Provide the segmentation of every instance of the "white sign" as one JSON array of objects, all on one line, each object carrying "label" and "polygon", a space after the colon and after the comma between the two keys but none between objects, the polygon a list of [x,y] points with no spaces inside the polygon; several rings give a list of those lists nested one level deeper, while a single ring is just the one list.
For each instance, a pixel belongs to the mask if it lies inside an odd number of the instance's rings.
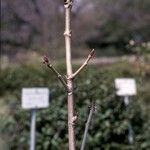
[{"label": "white sign", "polygon": [[49,105],[49,92],[48,88],[23,88],[22,91],[22,108],[27,109],[42,108],[48,107]]},{"label": "white sign", "polygon": [[115,86],[117,90],[117,95],[122,96],[131,96],[136,95],[137,92],[136,87],[136,83],[134,79],[130,78],[118,78],[116,79],[115,80]]}]

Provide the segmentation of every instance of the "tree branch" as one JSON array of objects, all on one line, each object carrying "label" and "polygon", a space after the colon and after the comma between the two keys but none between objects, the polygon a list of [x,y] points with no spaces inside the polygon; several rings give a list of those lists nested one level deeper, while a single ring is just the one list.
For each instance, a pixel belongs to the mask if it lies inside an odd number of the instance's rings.
[{"label": "tree branch", "polygon": [[80,150],[84,150],[87,136],[89,127],[92,117],[93,114],[95,110],[95,101],[92,101],[91,103],[90,110],[87,121],[85,127],[84,135],[83,138],[81,148]]},{"label": "tree branch", "polygon": [[72,74],[69,78],[74,79],[88,64],[88,63],[93,56],[95,51],[94,49],[93,49],[88,56],[86,60],[76,72]]},{"label": "tree branch", "polygon": [[44,56],[43,61],[43,63],[47,65],[47,67],[51,69],[58,78],[67,91],[68,91],[68,87],[65,81],[60,73],[54,68],[52,64],[51,65],[47,57],[48,56]]}]

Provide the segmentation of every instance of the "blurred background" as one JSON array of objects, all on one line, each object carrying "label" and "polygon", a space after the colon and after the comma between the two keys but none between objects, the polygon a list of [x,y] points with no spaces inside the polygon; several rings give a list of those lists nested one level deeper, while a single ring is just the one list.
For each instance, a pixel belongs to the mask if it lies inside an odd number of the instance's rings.
[{"label": "blurred background", "polygon": [[[115,149],[121,150],[128,149],[146,150],[150,149],[150,93],[149,95],[150,87],[150,0],[89,0],[74,0],[72,11],[72,55],[74,68],[78,67],[88,55],[90,49],[94,48],[96,52],[95,56],[87,70],[82,73],[75,83],[75,88],[76,110],[79,115],[76,134],[77,140],[77,148],[80,148],[84,126],[88,113],[88,107],[92,98],[96,100],[97,109],[90,128],[86,149],[89,150],[95,150],[104,149],[108,150]],[[66,99],[63,88],[56,78],[42,63],[41,57],[46,54],[54,63],[61,73],[65,74],[66,69],[64,63],[65,56],[64,41],[64,9],[62,0],[1,0],[1,23],[0,27],[1,31],[0,70],[0,138],[0,150],[27,150],[29,141],[29,127],[30,113],[21,109],[21,89],[24,87],[49,87],[52,96],[50,108],[38,111],[37,124],[37,150],[56,150],[62,148],[67,149],[67,112],[65,103]],[[123,103],[123,99],[115,96],[114,79],[118,77],[131,77],[136,79],[138,91],[137,96],[131,98],[131,105],[127,112]],[[132,124],[134,132],[134,142],[131,146],[128,142],[128,123],[129,119]]]},{"label": "blurred background", "polygon": [[[97,52],[97,56],[106,55],[114,55],[133,54],[134,52],[128,45],[129,43],[133,45],[135,44],[139,45],[143,42],[146,46],[150,39],[150,29],[149,31],[150,23],[150,9],[149,11],[150,3],[148,0],[124,0],[126,1],[118,0],[112,0],[108,1],[102,0],[74,0],[72,19],[73,45],[73,58],[84,56],[88,48],[95,48]],[[33,1],[29,0],[24,1],[20,0],[1,0],[1,54],[8,57],[12,61],[19,61],[19,56],[22,57],[28,53],[34,52],[39,53],[47,52],[52,57],[61,58],[65,55],[64,46],[64,39],[63,35],[64,29],[64,18],[63,1],[59,0],[52,1],[50,0],[37,0]]]}]

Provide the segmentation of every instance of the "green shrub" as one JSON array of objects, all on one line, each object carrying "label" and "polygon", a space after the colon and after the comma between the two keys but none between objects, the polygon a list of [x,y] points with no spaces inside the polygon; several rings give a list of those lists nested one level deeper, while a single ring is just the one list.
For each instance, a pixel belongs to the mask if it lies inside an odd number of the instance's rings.
[{"label": "green shrub", "polygon": [[[77,150],[80,147],[84,130],[84,128],[88,113],[88,107],[92,99],[96,100],[96,111],[91,123],[87,140],[86,150],[97,150],[102,149],[109,150],[113,149],[118,150],[123,150],[138,149],[145,150],[150,148],[149,142],[150,136],[149,115],[150,111],[147,106],[149,97],[148,96],[144,97],[142,93],[148,93],[148,87],[144,88],[144,85],[149,82],[149,76],[144,76],[141,81],[141,76],[136,70],[135,66],[121,63],[106,67],[94,66],[81,73],[75,83],[75,107],[78,118],[76,125],[76,138]],[[8,109],[6,117],[1,117],[4,121],[0,131],[7,144],[11,150],[24,150],[28,149],[29,141],[30,119],[30,115],[29,111],[22,110],[21,105],[21,95],[20,95],[22,87],[32,87],[36,86],[45,87],[49,87],[50,91],[50,107],[46,109],[37,111],[37,130],[36,137],[37,135],[36,150],[51,150],[68,149],[67,138],[67,104],[65,91],[62,86],[53,74],[46,68],[38,66],[27,66],[23,65],[15,68],[8,68],[3,71],[0,76],[1,83],[0,88],[0,92],[1,100]],[[139,93],[136,97],[132,97],[130,103],[130,108],[126,112],[122,98],[115,96],[114,79],[117,77],[132,77],[136,79]],[[135,141],[133,145],[129,145],[127,137],[128,131],[128,119],[132,124],[134,132]],[[59,68],[62,73],[66,73],[64,67],[60,66]]]}]

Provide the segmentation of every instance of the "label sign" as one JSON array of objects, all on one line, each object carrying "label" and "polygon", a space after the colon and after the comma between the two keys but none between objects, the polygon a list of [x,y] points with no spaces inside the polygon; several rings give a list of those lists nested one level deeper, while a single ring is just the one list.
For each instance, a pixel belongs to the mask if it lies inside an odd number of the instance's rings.
[{"label": "label sign", "polygon": [[22,91],[22,108],[27,109],[41,108],[45,108],[49,106],[49,92],[48,88],[23,88]]},{"label": "label sign", "polygon": [[136,83],[134,79],[130,78],[118,78],[116,79],[115,80],[115,86],[117,90],[116,94],[120,96],[131,96],[136,95],[137,91],[136,90]]}]

